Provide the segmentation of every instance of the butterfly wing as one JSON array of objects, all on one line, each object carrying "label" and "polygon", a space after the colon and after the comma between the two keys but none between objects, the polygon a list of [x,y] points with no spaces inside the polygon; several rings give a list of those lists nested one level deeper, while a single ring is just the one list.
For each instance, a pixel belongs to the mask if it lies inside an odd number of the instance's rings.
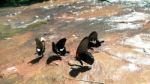
[{"label": "butterfly wing", "polygon": [[81,54],[81,55],[80,59],[88,64],[92,65],[94,62],[94,58],[90,52],[88,52]]},{"label": "butterfly wing", "polygon": [[82,65],[83,65],[82,61],[86,62],[88,64],[92,65],[94,62],[94,58],[90,52],[88,52],[89,38],[87,37],[85,37],[80,43],[77,49],[76,55],[77,53],[76,58],[81,64]]},{"label": "butterfly wing", "polygon": [[88,50],[89,38],[87,37],[85,37],[80,43],[78,47],[76,52],[76,56],[79,56],[79,54],[87,52]]},{"label": "butterfly wing", "polygon": [[95,40],[99,39],[98,38],[98,33],[96,31],[92,31],[94,32],[91,32],[90,36],[89,34],[89,39],[90,41]]},{"label": "butterfly wing", "polygon": [[58,54],[57,48],[54,42],[52,42],[52,49],[54,53]]},{"label": "butterfly wing", "polygon": [[59,48],[64,48],[66,42],[66,38],[63,38],[59,40],[56,45],[57,47],[57,48],[61,49]]},{"label": "butterfly wing", "polygon": [[36,46],[38,48],[42,48],[43,44],[42,46],[42,43],[39,38],[35,38]]}]

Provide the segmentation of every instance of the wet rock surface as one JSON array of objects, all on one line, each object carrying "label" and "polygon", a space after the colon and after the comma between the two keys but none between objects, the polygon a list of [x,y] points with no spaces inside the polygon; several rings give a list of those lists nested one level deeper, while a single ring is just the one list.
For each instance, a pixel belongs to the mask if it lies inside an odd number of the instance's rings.
[{"label": "wet rock surface", "polygon": [[[0,83],[5,84],[94,84],[98,83],[111,84],[150,84],[150,34],[150,10],[149,1],[143,0],[135,0],[135,2],[126,1],[110,0],[112,4],[105,2],[93,2],[97,0],[83,0],[79,1],[75,0],[60,0],[52,2],[51,1],[22,7],[14,8],[0,8],[0,34],[4,39],[0,40],[0,58]],[[89,66],[84,62],[85,67],[78,66],[72,67],[73,64],[80,65],[75,59],[76,50],[80,42],[84,37],[89,35],[93,31],[97,31],[99,35],[98,39],[106,41],[101,47],[93,49],[95,51],[90,51],[94,57],[95,61],[93,65]],[[35,45],[34,38],[39,36],[45,37],[46,41],[46,51],[43,58],[38,62],[34,64],[28,63],[36,57],[35,52]],[[66,48],[71,52],[63,57],[53,57],[54,53],[52,52],[51,43],[56,42],[63,37],[67,37]],[[51,59],[48,60],[48,58],[53,58],[53,60]]]}]

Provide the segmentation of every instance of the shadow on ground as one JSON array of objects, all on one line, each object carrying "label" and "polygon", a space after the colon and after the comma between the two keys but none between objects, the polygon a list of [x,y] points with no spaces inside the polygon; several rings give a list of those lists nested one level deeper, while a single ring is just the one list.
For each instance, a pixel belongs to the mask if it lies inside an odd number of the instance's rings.
[{"label": "shadow on ground", "polygon": [[44,57],[39,57],[37,58],[36,58],[28,62],[29,63],[34,64],[38,63],[41,59],[42,58]]},{"label": "shadow on ground", "polygon": [[46,62],[46,64],[49,64],[54,61],[58,60],[62,60],[60,56],[58,55],[51,55],[53,56],[49,56]]},{"label": "shadow on ground", "polygon": [[73,69],[69,72],[70,76],[75,77],[79,75],[79,73],[82,73],[87,71],[91,69],[89,66],[79,66],[76,68],[70,68]]}]

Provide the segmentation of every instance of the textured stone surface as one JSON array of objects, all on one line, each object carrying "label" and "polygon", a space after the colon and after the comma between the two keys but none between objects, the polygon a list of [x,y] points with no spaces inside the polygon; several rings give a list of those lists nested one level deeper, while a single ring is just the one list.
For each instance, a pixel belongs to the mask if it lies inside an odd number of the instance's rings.
[{"label": "textured stone surface", "polygon": [[[150,43],[150,34],[149,36],[150,29],[150,25],[149,18],[150,10],[147,10],[148,7],[143,7],[132,5],[116,3],[112,4],[105,3],[101,4],[102,3],[97,4],[90,2],[85,2],[81,1],[73,3],[74,0],[58,0],[53,2],[39,3],[28,6],[15,8],[4,8],[0,9],[0,12],[2,11],[2,14],[0,13],[0,28],[5,28],[6,26],[7,31],[0,29],[0,35],[2,35],[9,30],[8,26],[11,22],[16,23],[21,22],[21,24],[32,23],[35,19],[42,20],[50,14],[50,20],[44,20],[44,22],[36,22],[29,27],[23,29],[22,31],[0,41],[0,83],[5,84],[94,84],[98,83],[111,84],[149,84],[150,82]],[[75,60],[76,50],[80,42],[84,37],[89,35],[93,31],[97,31],[99,35],[98,39],[106,41],[102,46],[93,50],[89,50],[95,58],[95,63],[91,66],[89,66],[84,62],[85,67],[77,66],[69,66],[72,65],[79,65],[80,63]],[[48,64],[46,64],[48,57],[53,56],[54,54],[51,49],[51,43],[56,42],[63,37],[67,37],[66,48],[71,52],[62,58],[62,60],[55,60]],[[27,63],[35,58],[35,45],[34,38],[39,36],[43,36],[46,40],[46,51],[43,58],[36,64]],[[17,14],[13,16],[14,10]],[[35,29],[31,30],[33,26]],[[29,28],[28,32],[25,30]]]}]

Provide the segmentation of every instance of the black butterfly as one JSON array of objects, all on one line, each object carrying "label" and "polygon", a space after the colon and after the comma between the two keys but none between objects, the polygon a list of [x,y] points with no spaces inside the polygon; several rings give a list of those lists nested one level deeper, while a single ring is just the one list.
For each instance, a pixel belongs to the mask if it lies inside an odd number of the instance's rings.
[{"label": "black butterfly", "polygon": [[89,38],[87,37],[85,37],[80,43],[77,49],[76,54],[76,60],[79,61],[82,66],[83,66],[83,62],[82,61],[86,62],[88,64],[92,65],[94,62],[94,58],[90,52],[88,52],[88,50]]},{"label": "black butterfly", "polygon": [[93,31],[89,36],[89,43],[88,48],[91,49],[93,47],[97,47],[101,46],[102,43],[104,43],[104,41],[99,41],[98,39],[98,35],[96,31]]},{"label": "black butterfly", "polygon": [[34,53],[39,55],[37,56],[42,56],[43,57],[45,50],[45,41],[43,39],[42,42],[39,38],[35,38],[36,46],[36,53]]},{"label": "black butterfly", "polygon": [[69,51],[66,51],[65,42],[66,42],[66,38],[63,38],[59,40],[56,44],[53,42],[52,43],[52,48],[53,52],[57,54],[58,55],[65,56],[66,53],[69,53]]}]

